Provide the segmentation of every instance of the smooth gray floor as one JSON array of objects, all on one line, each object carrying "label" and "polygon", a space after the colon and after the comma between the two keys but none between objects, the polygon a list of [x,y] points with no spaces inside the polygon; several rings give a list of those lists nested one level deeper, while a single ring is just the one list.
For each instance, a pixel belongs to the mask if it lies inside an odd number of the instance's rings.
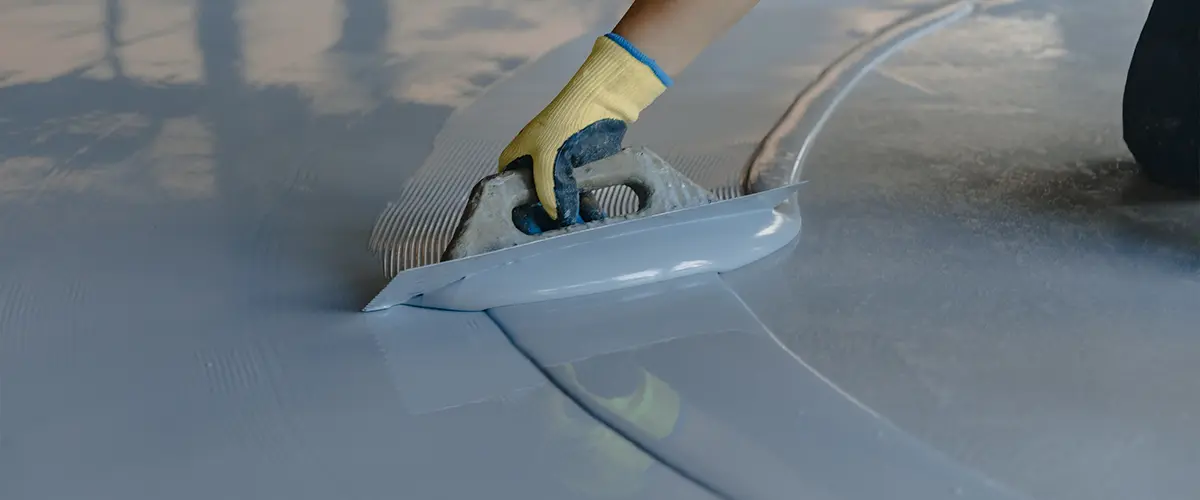
[{"label": "smooth gray floor", "polygon": [[[404,184],[438,165],[472,164],[487,172],[497,150],[573,72],[591,40],[615,20],[622,3],[548,0],[208,0],[0,1],[0,439],[0,498],[575,498],[582,494],[564,479],[595,474],[579,435],[608,431],[544,378],[558,375],[552,323],[535,323],[513,334],[544,367],[536,367],[510,344],[491,316],[403,309],[371,314],[357,312],[396,269],[366,248],[376,218],[390,200],[416,207]],[[1119,136],[1122,75],[1149,1],[1064,0],[1000,4],[912,46],[867,78],[830,122],[807,163],[802,201],[805,230],[795,251],[765,273],[731,274],[724,281],[794,355],[808,363],[808,387],[782,376],[779,389],[753,377],[773,366],[754,362],[787,354],[720,337],[636,346],[647,367],[656,367],[726,422],[758,423],[745,443],[764,444],[781,425],[772,396],[811,387],[833,392],[880,423],[952,472],[1011,493],[1041,499],[1198,498],[1200,383],[1195,376],[1200,227],[1193,204],[1141,204],[1156,194],[1138,185]],[[755,145],[799,90],[839,53],[917,5],[907,1],[765,1],[755,13],[703,56],[633,129],[629,141],[647,145],[709,187],[729,186]],[[636,494],[643,498],[710,498],[692,475],[714,456],[647,464]],[[832,456],[851,464],[854,450],[828,445],[772,450],[785,465]],[[796,473],[810,491],[838,498],[870,489],[835,489],[842,470]],[[564,410],[580,425],[565,433],[550,431]],[[722,395],[742,396],[737,412],[725,407]]]},{"label": "smooth gray floor", "polygon": [[961,461],[1035,497],[1060,499],[1197,498],[1200,488],[1194,473],[1200,463],[1200,380],[1195,376],[1200,334],[1200,208],[1194,203],[1160,203],[1170,197],[1141,183],[1121,140],[1120,107],[1124,73],[1149,2],[1061,2],[1020,4],[977,17],[924,40],[885,63],[837,112],[806,166],[805,229],[796,257],[779,272],[790,278],[767,296],[751,287],[739,289],[784,342],[839,385],[910,432]]}]

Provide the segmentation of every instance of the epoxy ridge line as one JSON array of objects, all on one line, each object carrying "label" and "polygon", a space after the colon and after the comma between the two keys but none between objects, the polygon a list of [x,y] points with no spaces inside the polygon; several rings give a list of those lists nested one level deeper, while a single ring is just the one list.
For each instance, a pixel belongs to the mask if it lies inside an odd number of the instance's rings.
[{"label": "epoxy ridge line", "polygon": [[[823,70],[817,78],[802,90],[777,123],[764,137],[744,167],[742,195],[752,194],[799,181],[804,162],[816,137],[842,100],[853,90],[864,76],[902,47],[967,17],[978,10],[978,5],[971,1],[954,1],[906,17],[881,30],[843,54]],[[789,138],[798,138],[799,146],[790,148],[783,147]]]}]

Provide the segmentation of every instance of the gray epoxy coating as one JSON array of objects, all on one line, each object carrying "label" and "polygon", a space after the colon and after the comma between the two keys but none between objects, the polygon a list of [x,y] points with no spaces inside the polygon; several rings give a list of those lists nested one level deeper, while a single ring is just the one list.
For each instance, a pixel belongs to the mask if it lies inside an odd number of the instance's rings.
[{"label": "gray epoxy coating", "polygon": [[[573,498],[580,494],[565,482],[589,457],[575,438],[591,429],[610,432],[576,408],[567,435],[546,431],[572,401],[526,360],[483,313],[451,317],[431,311],[356,312],[385,282],[377,257],[364,248],[377,215],[424,166],[476,163],[485,171],[503,142],[566,80],[592,37],[614,21],[620,2],[304,0],[0,2],[0,278],[0,498]],[[794,254],[766,274],[733,274],[724,279],[780,340],[820,374],[955,469],[1036,499],[1197,498],[1199,384],[1190,369],[1198,355],[1196,207],[1145,204],[1120,139],[1120,92],[1125,68],[1149,1],[1068,0],[999,5],[915,44],[868,77],[835,115],[809,158],[802,207],[806,228]],[[631,132],[630,141],[648,145],[710,187],[732,185],[745,159],[801,87],[856,40],[902,15],[913,2],[767,2],[706,54]],[[715,340],[701,348],[680,340],[633,350],[687,382],[689,358],[726,370],[759,370],[750,351],[722,358]],[[645,460],[643,498],[707,498],[711,493],[681,477],[696,467]],[[838,450],[792,448],[783,454],[810,460]],[[747,398],[769,417],[771,398]]]},{"label": "gray epoxy coating", "polygon": [[964,462],[1037,498],[1196,498],[1200,489],[1193,472],[1200,461],[1200,433],[1196,426],[1200,389],[1194,366],[1200,351],[1196,298],[1200,288],[1200,210],[1195,203],[1155,203],[1165,195],[1139,181],[1121,139],[1120,107],[1124,73],[1149,2],[1065,2],[1019,4],[954,26],[895,56],[860,86],[832,120],[808,161],[802,210],[806,226],[797,255],[780,273],[792,277],[771,293],[739,288],[784,342],[851,393],[910,432]]},{"label": "gray epoxy coating", "polygon": [[[588,297],[503,307],[488,312],[500,327],[511,334],[516,345],[542,365],[580,402],[660,458],[726,498],[959,498],[1016,500],[1024,497],[947,460],[945,456],[915,440],[835,386],[780,346],[722,277],[706,274]],[[617,381],[643,371],[664,381],[663,390],[677,394],[682,406],[675,433],[660,440],[641,434],[633,422],[611,413],[589,394],[595,384],[576,385],[566,382],[573,371],[590,373],[590,377]],[[770,281],[779,262],[768,262],[739,270],[741,280]],[[553,323],[542,320],[541,313],[559,319]]]}]

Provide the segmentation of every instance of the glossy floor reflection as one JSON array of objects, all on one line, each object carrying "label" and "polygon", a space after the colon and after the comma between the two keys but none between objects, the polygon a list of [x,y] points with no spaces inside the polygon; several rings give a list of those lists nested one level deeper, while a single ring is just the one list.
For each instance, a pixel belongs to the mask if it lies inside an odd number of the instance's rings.
[{"label": "glossy floor reflection", "polygon": [[1200,351],[1194,298],[1200,290],[1200,210],[1194,202],[1164,202],[1172,196],[1142,182],[1121,139],[1120,112],[1124,74],[1149,2],[1065,2],[1024,2],[981,15],[921,41],[889,61],[859,87],[830,123],[805,170],[805,232],[781,290],[748,299],[786,344],[865,403],[952,456],[1039,499],[1193,498],[1200,490],[1194,475],[1200,438],[1193,421],[1200,408],[1192,365]]},{"label": "glossy floor reflection", "polygon": [[[451,214],[456,191],[433,175],[449,165],[464,174],[487,171],[497,150],[571,74],[592,39],[615,21],[623,2],[570,0],[108,0],[55,2],[0,2],[0,423],[0,498],[353,498],[406,497],[573,498],[598,485],[643,498],[709,498],[711,493],[618,438],[640,480],[621,483],[632,471],[577,465],[610,461],[579,436],[610,432],[549,382],[555,367],[534,367],[484,318],[430,318],[407,310],[382,316],[356,312],[386,281],[367,243],[377,216],[392,200]],[[1031,497],[1053,499],[1195,498],[1197,384],[1186,368],[1200,351],[1194,338],[1197,248],[1194,206],[1132,204],[1134,175],[1119,138],[1120,85],[1147,0],[1004,2],[905,51],[868,78],[830,123],[808,165],[803,199],[806,230],[793,259],[774,268],[775,279],[730,276],[730,282],[784,344],[849,394],[954,463]],[[630,134],[711,187],[726,186],[796,92],[856,41],[923,5],[908,1],[764,1],[758,10],[701,58]],[[644,354],[661,362],[685,360],[695,344],[668,342]],[[405,188],[412,179],[434,179],[426,187]]]}]

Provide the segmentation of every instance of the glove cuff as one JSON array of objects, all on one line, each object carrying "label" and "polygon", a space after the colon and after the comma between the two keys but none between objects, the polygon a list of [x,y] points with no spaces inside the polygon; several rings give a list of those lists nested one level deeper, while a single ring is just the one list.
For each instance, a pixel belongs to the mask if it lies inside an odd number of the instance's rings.
[{"label": "glove cuff", "polygon": [[626,40],[615,34],[608,34],[597,39],[588,58],[548,109],[550,122],[556,118],[575,117],[582,111],[578,107],[599,106],[598,111],[606,116],[588,117],[593,119],[614,118],[630,123],[637,120],[642,110],[646,108],[666,90],[671,80],[654,62]]},{"label": "glove cuff", "polygon": [[641,51],[631,42],[620,35],[610,32],[604,36],[625,50],[636,59],[644,64],[653,71],[655,75],[666,88],[670,88],[673,84],[672,78],[658,65],[656,61]]}]

